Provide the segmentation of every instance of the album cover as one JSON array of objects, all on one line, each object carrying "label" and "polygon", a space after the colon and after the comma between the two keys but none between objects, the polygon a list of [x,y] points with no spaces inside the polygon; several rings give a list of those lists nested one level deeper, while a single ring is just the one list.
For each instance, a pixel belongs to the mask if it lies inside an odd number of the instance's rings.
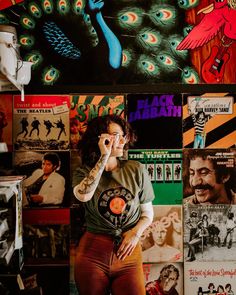
[{"label": "album cover", "polygon": [[184,263],[184,288],[185,294],[189,294],[189,290],[191,290],[191,294],[194,295],[212,294],[219,295],[231,295],[235,294],[236,290],[236,262],[234,261],[227,262],[221,263],[223,262],[204,262]]},{"label": "album cover", "polygon": [[71,149],[77,149],[77,145],[79,140],[81,136],[86,130],[87,124],[90,120],[96,117],[110,114],[114,114],[119,116],[124,117],[124,95],[77,95],[75,94],[70,97],[71,101],[70,116],[70,145]]},{"label": "album cover", "polygon": [[183,202],[193,204],[209,204],[226,203],[236,204],[236,168],[235,164],[236,154],[236,149],[183,149]]},{"label": "album cover", "polygon": [[201,94],[183,94],[183,147],[188,148],[226,148],[235,147],[236,139],[236,105],[235,94],[229,93],[205,93]]},{"label": "album cover", "polygon": [[127,94],[127,116],[129,122],[137,134],[137,141],[135,144],[134,148],[141,149],[147,148],[148,149],[178,149],[182,148],[182,98],[180,94],[175,94],[168,93],[164,94]]},{"label": "album cover", "polygon": [[70,212],[69,208],[28,208],[23,210],[24,238],[24,253],[25,259],[29,261],[34,261],[31,259],[44,259],[49,261],[51,259],[59,259],[63,260],[68,261],[69,257],[69,253],[70,219]]},{"label": "album cover", "polygon": [[198,205],[191,205],[189,204],[184,206],[184,260],[188,262],[197,261],[231,261],[236,260],[235,254],[236,240],[236,205],[224,204]]},{"label": "album cover", "polygon": [[[182,295],[184,294],[183,290],[183,263],[156,263],[154,264],[143,264],[143,266],[145,281],[146,294],[148,295],[159,294]],[[186,295],[190,293],[185,293]]]},{"label": "album cover", "polygon": [[23,206],[26,207],[49,207],[47,206],[65,207],[69,206],[70,200],[70,188],[71,190],[70,181],[70,151],[48,151],[16,151],[14,154],[14,167],[17,172],[17,174],[26,176],[23,182]]},{"label": "album cover", "polygon": [[154,205],[159,204],[165,205],[176,204],[182,204],[182,195],[183,191],[182,180],[182,150],[172,150],[144,149],[140,150],[136,149],[129,149],[128,154],[129,159],[138,161],[144,164],[148,172],[154,190],[155,196],[153,203]]},{"label": "album cover", "polygon": [[154,212],[154,216],[152,224],[144,231],[141,237],[141,241],[143,262],[153,263],[174,262],[183,262],[183,244],[182,211],[182,206],[178,205],[153,205]]},{"label": "album cover", "polygon": [[13,114],[13,134],[14,150],[65,150],[69,148],[69,140],[70,136],[69,123],[69,113],[70,103],[68,95],[25,95],[25,100],[21,101],[21,95],[14,95]]}]

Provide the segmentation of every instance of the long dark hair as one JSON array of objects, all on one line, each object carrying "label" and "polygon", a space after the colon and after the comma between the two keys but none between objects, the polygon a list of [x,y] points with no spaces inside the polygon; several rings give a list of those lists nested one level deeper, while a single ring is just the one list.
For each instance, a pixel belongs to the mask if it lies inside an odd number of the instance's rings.
[{"label": "long dark hair", "polygon": [[116,115],[106,115],[104,116],[100,116],[95,118],[88,122],[87,128],[81,139],[78,144],[79,155],[80,155],[83,164],[93,167],[100,157],[100,150],[98,144],[100,134],[108,132],[108,127],[111,123],[115,123],[121,126],[124,133],[129,139],[125,145],[123,150],[127,150],[136,140],[136,136],[130,125],[127,121],[120,117]]}]

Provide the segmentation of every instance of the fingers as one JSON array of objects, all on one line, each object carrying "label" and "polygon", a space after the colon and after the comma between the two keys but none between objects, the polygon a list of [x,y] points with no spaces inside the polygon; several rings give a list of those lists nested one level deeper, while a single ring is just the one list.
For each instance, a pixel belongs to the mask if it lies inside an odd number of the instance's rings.
[{"label": "fingers", "polygon": [[102,134],[98,137],[100,138],[99,143],[104,145],[105,146],[109,148],[110,147],[111,147],[114,141],[114,137],[112,135],[108,134]]},{"label": "fingers", "polygon": [[136,246],[138,242],[138,238],[134,236],[135,237],[133,237],[129,239],[124,238],[117,252],[117,255],[118,259],[123,260],[128,256],[131,255]]},{"label": "fingers", "polygon": [[121,251],[117,253],[117,257],[121,260],[125,260],[126,257],[132,254],[133,250],[134,250],[135,246],[130,243],[131,244],[126,245]]}]

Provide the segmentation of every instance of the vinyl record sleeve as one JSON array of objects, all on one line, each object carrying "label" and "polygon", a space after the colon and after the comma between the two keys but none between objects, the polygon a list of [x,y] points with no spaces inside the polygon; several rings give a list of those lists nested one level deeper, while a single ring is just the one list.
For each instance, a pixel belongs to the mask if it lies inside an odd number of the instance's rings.
[{"label": "vinyl record sleeve", "polygon": [[19,95],[14,95],[13,112],[13,134],[14,150],[65,150],[69,148],[69,140],[70,136],[69,123],[69,110],[70,106],[69,95],[25,95],[25,101],[22,102]]},{"label": "vinyl record sleeve", "polygon": [[[235,147],[236,137],[236,103],[235,94],[231,93],[204,93],[200,94],[183,94],[183,147],[188,148],[226,148]],[[196,137],[198,133],[199,139]]]},{"label": "vinyl record sleeve", "polygon": [[138,161],[144,164],[147,170],[151,180],[155,195],[155,198],[153,202],[154,205],[159,204],[165,205],[178,204],[182,204],[182,192],[183,188],[182,183],[182,150],[169,150],[147,149],[129,149],[128,154],[129,159]]},{"label": "vinyl record sleeve", "polygon": [[204,262],[184,263],[184,288],[185,294],[190,294],[190,289],[192,295],[212,294],[219,295],[231,295],[235,294],[236,290],[236,261],[228,261],[223,263],[221,262]]},{"label": "vinyl record sleeve", "polygon": [[120,116],[124,118],[124,107],[125,109],[124,100],[124,95],[88,95],[80,95],[74,94],[70,96],[71,105],[70,112],[70,143],[71,149],[77,149],[77,145],[79,140],[81,136],[85,131],[87,127],[87,123],[92,119],[96,117],[110,114],[114,114]]},{"label": "vinyl record sleeve", "polygon": [[182,98],[180,94],[175,94],[168,93],[164,94],[127,94],[127,113],[128,121],[136,132],[138,140],[133,148],[140,149],[146,148],[151,149],[175,149],[182,148]]}]

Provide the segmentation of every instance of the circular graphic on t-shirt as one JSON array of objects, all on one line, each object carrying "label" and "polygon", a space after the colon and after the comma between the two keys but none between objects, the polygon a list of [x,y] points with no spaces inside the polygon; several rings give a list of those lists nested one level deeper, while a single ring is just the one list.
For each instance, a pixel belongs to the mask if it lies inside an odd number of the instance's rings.
[{"label": "circular graphic on t-shirt", "polygon": [[112,213],[116,214],[120,214],[125,210],[126,204],[123,198],[117,197],[115,197],[111,200],[110,205],[110,209]]},{"label": "circular graphic on t-shirt", "polygon": [[104,191],[100,196],[98,202],[98,210],[101,215],[107,220],[116,226],[122,225],[125,220],[126,220],[131,207],[131,202],[134,198],[134,197],[131,192],[127,189],[123,187],[118,187],[114,188],[110,188],[110,189]]}]

